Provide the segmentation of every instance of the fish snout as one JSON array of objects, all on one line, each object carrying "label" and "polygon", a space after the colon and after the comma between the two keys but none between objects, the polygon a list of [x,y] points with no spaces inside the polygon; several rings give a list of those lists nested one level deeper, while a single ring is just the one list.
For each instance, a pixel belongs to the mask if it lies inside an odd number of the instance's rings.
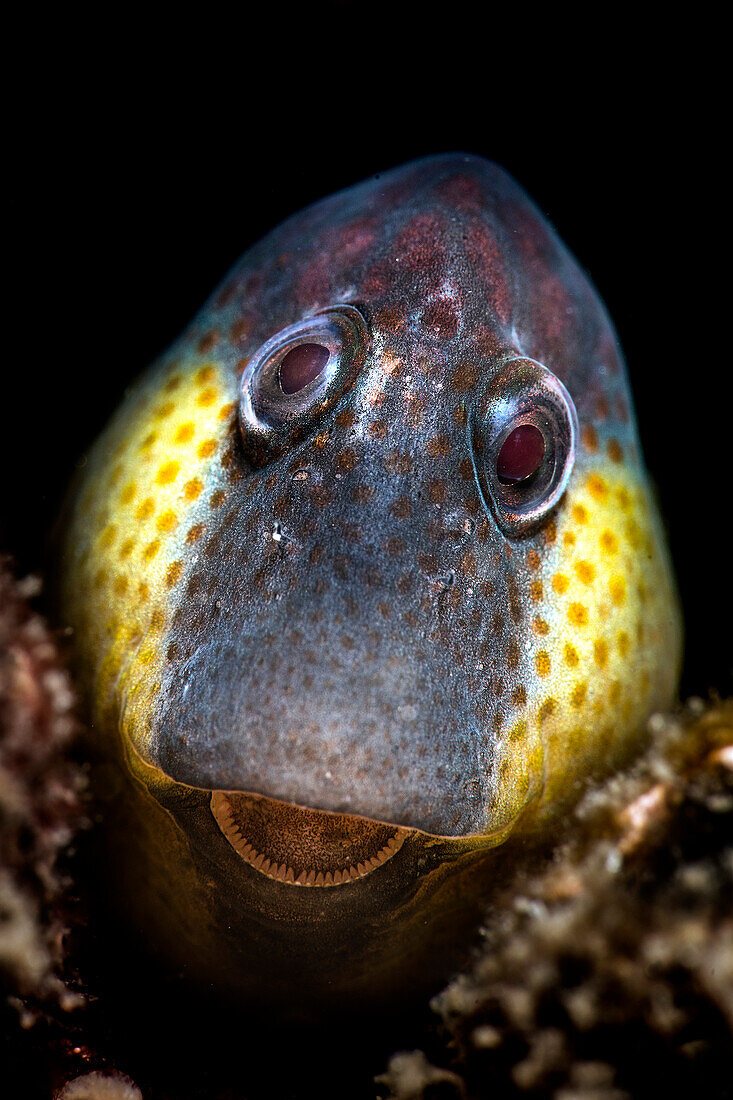
[{"label": "fish snout", "polygon": [[239,637],[214,662],[206,646],[201,646],[162,693],[151,749],[152,762],[176,781],[207,789],[246,792],[316,809],[361,816],[442,835],[464,835],[483,830],[492,780],[493,746],[487,734],[477,727],[463,683],[451,673],[440,650],[428,638],[421,641],[373,631],[361,637],[334,625],[328,630],[321,625],[308,631],[284,631],[264,637]]}]

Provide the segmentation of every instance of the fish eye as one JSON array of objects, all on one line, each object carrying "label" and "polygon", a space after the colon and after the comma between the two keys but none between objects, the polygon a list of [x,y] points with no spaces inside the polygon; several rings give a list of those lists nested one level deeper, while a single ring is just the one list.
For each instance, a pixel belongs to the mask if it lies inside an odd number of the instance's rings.
[{"label": "fish eye", "polygon": [[242,378],[239,407],[240,426],[245,447],[254,461],[260,464],[271,461],[310,431],[321,417],[330,410],[353,383],[364,363],[369,340],[367,324],[359,310],[350,304],[327,308],[311,317],[284,328],[261,345],[250,358]]},{"label": "fish eye", "polygon": [[496,466],[498,479],[503,484],[511,484],[523,481],[532,476],[539,469],[546,450],[546,444],[542,432],[533,423],[525,423],[513,428],[502,444],[497,456]]},{"label": "fish eye", "polygon": [[322,344],[316,343],[305,343],[297,345],[286,352],[280,362],[278,375],[280,384],[284,393],[289,395],[299,392],[312,382],[321,374],[331,357],[329,349]]},{"label": "fish eye", "polygon": [[565,386],[551,371],[536,361],[525,358],[509,360],[491,381],[472,411],[469,427],[474,468],[486,507],[492,511],[499,527],[509,537],[519,537],[536,529],[558,503],[567,485],[574,463],[578,426],[575,406]]}]

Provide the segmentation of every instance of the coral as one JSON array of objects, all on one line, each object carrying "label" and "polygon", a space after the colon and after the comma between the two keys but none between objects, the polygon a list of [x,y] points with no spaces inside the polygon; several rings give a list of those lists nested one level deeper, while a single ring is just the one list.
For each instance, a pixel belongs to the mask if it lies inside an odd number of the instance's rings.
[{"label": "coral", "polygon": [[[432,1003],[442,1025],[430,1048],[430,1063],[422,1051],[393,1058],[382,1081],[393,1100],[533,1096],[572,1100],[625,1100],[630,1097],[692,1095],[697,1090],[707,1098],[730,1096],[733,1075],[733,702],[709,707],[693,702],[683,717],[652,719],[653,747],[629,770],[589,793],[577,809],[569,838],[553,854],[549,865],[533,875],[521,874],[497,905],[485,929],[485,943],[472,970],[453,981]],[[436,1073],[447,1068],[454,1076],[435,1091]]]},{"label": "coral", "polygon": [[62,666],[54,639],[41,617],[30,610],[27,597],[37,595],[40,585],[34,577],[15,583],[4,561],[0,561],[0,1001],[4,1000],[3,1019],[9,1021],[0,1054],[6,1046],[9,1055],[0,1061],[0,1085],[7,1087],[22,1033],[58,1014],[60,1018],[83,1004],[83,995],[64,977],[65,937],[70,918],[67,894],[68,881],[59,861],[83,820],[82,798],[84,774],[67,756],[75,731],[71,682]]},{"label": "coral", "polygon": [[37,1006],[51,999],[69,1010],[79,1000],[57,974],[63,955],[64,922],[57,906],[65,884],[57,859],[68,845],[82,818],[81,793],[84,786],[83,772],[65,756],[75,730],[72,708],[74,697],[68,675],[61,666],[56,645],[43,619],[28,608],[27,597],[38,594],[39,584],[35,577],[16,584],[0,561],[0,971],[9,977],[27,1023]]},{"label": "coral", "polygon": [[118,1074],[103,1074],[95,1071],[77,1078],[67,1083],[57,1095],[57,1100],[142,1100],[142,1095],[140,1091],[128,1078]]}]

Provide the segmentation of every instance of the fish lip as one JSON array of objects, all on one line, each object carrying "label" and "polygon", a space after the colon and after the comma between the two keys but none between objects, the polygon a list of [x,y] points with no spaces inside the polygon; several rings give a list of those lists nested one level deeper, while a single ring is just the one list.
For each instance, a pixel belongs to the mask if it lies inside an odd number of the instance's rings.
[{"label": "fish lip", "polygon": [[310,808],[247,792],[212,790],[209,802],[211,812],[221,833],[241,859],[259,874],[284,885],[305,888],[333,888],[358,882],[385,865],[402,847],[409,837],[419,835],[420,830],[360,816]]}]

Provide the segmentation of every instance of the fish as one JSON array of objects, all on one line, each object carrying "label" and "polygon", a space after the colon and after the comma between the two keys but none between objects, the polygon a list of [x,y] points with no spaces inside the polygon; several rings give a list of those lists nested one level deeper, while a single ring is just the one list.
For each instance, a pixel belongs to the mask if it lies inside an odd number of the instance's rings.
[{"label": "fish", "polygon": [[115,780],[106,819],[117,896],[160,953],[195,982],[252,1003],[378,1001],[438,980],[506,865],[556,830],[588,785],[627,762],[644,743],[649,716],[675,699],[681,659],[681,617],[663,526],[642,456],[626,369],[615,331],[594,287],[540,211],[504,170],[479,156],[445,153],[381,173],[290,217],[244,255],[176,343],[134,385],[87,458],[71,494],[61,555],[61,614],[69,627],[98,752]]}]

